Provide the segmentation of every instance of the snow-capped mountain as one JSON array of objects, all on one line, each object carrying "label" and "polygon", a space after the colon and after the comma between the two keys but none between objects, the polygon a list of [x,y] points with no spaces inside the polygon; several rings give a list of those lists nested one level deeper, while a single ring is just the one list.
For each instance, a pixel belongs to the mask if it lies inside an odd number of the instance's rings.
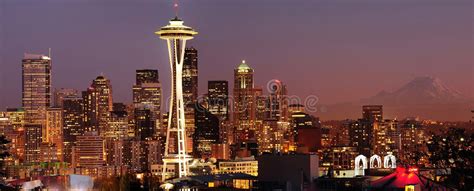
[{"label": "snow-capped mountain", "polygon": [[393,92],[389,92],[383,91],[372,97],[367,99],[363,99],[362,102],[373,103],[379,103],[387,105],[414,104],[444,104],[465,102],[467,99],[457,91],[450,88],[443,83],[440,79],[432,77],[417,77],[403,86],[397,90]]},{"label": "snow-capped mountain", "polygon": [[470,111],[474,108],[474,100],[466,97],[457,91],[450,88],[437,78],[431,77],[417,77],[393,92],[382,91],[371,97],[352,102],[329,105],[325,105],[325,112],[314,113],[324,119],[345,119],[350,118],[355,119],[361,117],[361,110],[362,105],[367,105],[372,104],[383,105],[384,109],[384,114],[386,118],[400,118],[417,116],[424,119],[429,119],[455,121],[463,121],[470,120],[472,116]]}]

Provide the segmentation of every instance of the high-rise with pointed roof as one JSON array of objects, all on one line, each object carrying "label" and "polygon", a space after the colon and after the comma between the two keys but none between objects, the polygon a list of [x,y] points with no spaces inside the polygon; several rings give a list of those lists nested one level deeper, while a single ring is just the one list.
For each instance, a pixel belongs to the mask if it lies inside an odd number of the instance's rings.
[{"label": "high-rise with pointed roof", "polygon": [[239,142],[244,142],[255,138],[255,134],[257,119],[257,96],[261,93],[261,89],[254,88],[254,80],[253,78],[254,70],[246,64],[244,59],[239,66],[234,69],[234,87],[233,91],[234,101],[234,107],[233,116],[234,124],[236,128],[235,130],[234,141]]}]

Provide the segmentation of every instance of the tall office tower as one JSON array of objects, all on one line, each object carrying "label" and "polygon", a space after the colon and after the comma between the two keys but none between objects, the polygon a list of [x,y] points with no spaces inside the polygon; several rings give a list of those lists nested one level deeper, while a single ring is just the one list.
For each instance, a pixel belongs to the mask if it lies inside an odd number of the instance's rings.
[{"label": "tall office tower", "polygon": [[98,172],[98,168],[104,165],[104,161],[103,138],[96,132],[87,132],[83,135],[75,137],[77,138],[76,144],[73,151],[73,161],[72,166],[76,168],[76,167],[80,167],[83,174],[92,175],[96,175]]},{"label": "tall office tower", "polygon": [[[25,54],[22,63],[22,105],[26,115],[26,119],[27,123],[40,124],[41,128],[44,128],[46,121],[46,110],[50,107],[51,97],[51,72],[52,66],[50,57],[43,55]],[[46,138],[46,132],[42,132],[42,139]],[[33,127],[33,125],[29,127]]]},{"label": "tall office tower", "polygon": [[153,137],[156,135],[156,125],[153,110],[152,108],[148,107],[150,105],[143,104],[141,105],[137,105],[137,106],[134,111],[135,120],[135,137],[139,140],[144,141]]},{"label": "tall office tower", "polygon": [[366,156],[370,156],[374,152],[372,151],[371,150],[371,145],[373,134],[373,123],[374,122],[363,119],[358,119],[360,120],[350,122],[349,127],[350,146],[357,147],[357,151],[361,154],[365,155]]},{"label": "tall office tower", "polygon": [[219,118],[211,113],[204,107],[196,104],[196,108],[195,121],[196,129],[193,136],[193,143],[194,149],[193,149],[195,156],[203,158],[207,158],[211,156],[212,152],[212,145],[219,142]]},{"label": "tall office tower", "polygon": [[383,120],[383,106],[381,105],[364,105],[362,109],[363,109],[363,114],[362,112],[363,118],[363,119],[374,122],[382,122]]},{"label": "tall office tower", "polygon": [[88,131],[95,131],[99,132],[99,135],[102,135],[106,129],[107,125],[107,121],[111,112],[113,108],[112,91],[112,87],[109,80],[103,76],[98,76],[87,90],[83,92],[83,105],[85,114],[84,115],[84,121]]},{"label": "tall office tower", "polygon": [[279,80],[271,80],[267,85],[267,89],[270,94],[267,99],[266,102],[266,110],[265,119],[269,119],[276,120],[283,122],[287,122],[289,119],[288,113],[288,109],[289,105],[288,104],[287,89],[285,84],[284,84]]},{"label": "tall office tower", "polygon": [[164,135],[164,131],[161,124],[161,111],[162,93],[161,84],[158,78],[158,70],[145,69],[143,70],[136,70],[136,82],[133,88],[133,102],[135,105],[139,104],[143,105],[144,104],[148,105],[147,107],[152,111],[154,115],[152,116],[154,121],[156,122],[155,126],[158,131],[157,133]]},{"label": "tall office tower", "polygon": [[25,158],[26,162],[30,162],[31,163],[36,162],[40,162],[41,157],[40,148],[41,150],[42,136],[42,125],[40,124],[29,123],[25,124]]},{"label": "tall office tower", "polygon": [[227,121],[229,118],[229,108],[228,81],[208,81],[208,111],[215,115],[221,120],[219,121]]},{"label": "tall office tower", "polygon": [[78,97],[79,95],[79,91],[75,89],[67,88],[61,88],[59,89],[54,89],[54,97],[53,106],[61,108],[63,105],[62,101],[63,103],[64,98],[69,97]]},{"label": "tall office tower", "polygon": [[63,156],[62,158],[63,152],[63,112],[61,108],[48,108],[46,116],[46,139],[42,141],[44,142],[53,145],[56,150],[56,157],[59,161],[63,161]]},{"label": "tall office tower", "polygon": [[236,127],[236,131],[235,129],[236,136],[235,138],[237,142],[243,142],[249,140],[252,134],[251,129],[255,129],[256,124],[255,123],[257,116],[257,92],[254,87],[254,83],[253,76],[254,70],[247,65],[244,59],[241,64],[234,70],[234,87],[233,91],[234,99],[234,107],[233,116],[234,124]]},{"label": "tall office tower", "polygon": [[[173,164],[177,165],[178,178],[179,177],[187,176],[189,169],[187,163],[189,159],[186,148],[186,141],[187,135],[186,133],[183,92],[183,64],[186,44],[186,40],[190,40],[198,33],[191,28],[183,25],[183,21],[176,17],[170,21],[169,25],[162,27],[156,33],[162,39],[166,40],[168,49],[172,76],[170,106],[169,110],[170,114],[168,120],[167,136],[165,152],[162,177],[164,181],[168,177],[173,177],[176,175],[167,176],[167,169],[169,164]],[[168,148],[171,139],[171,134],[175,135],[177,142],[177,153],[169,153]]]},{"label": "tall office tower", "polygon": [[185,123],[187,140],[186,145],[187,143],[187,152],[193,152],[193,141],[192,136],[195,130],[195,104],[199,101],[197,100],[198,92],[198,51],[193,47],[185,48],[183,66],[183,70],[182,74],[183,78],[183,96],[185,116]]},{"label": "tall office tower", "polygon": [[[197,102],[198,90],[198,50],[193,47],[189,47],[191,48],[185,48],[183,66],[183,70],[182,74],[183,78],[183,97],[185,105],[187,105],[192,104]],[[193,108],[195,106],[189,106]]]},{"label": "tall office tower", "polygon": [[72,163],[72,157],[73,147],[76,144],[77,136],[83,136],[86,130],[84,126],[83,120],[84,116],[83,107],[83,100],[78,97],[74,98],[72,97],[68,97],[63,100],[63,139],[64,143],[63,152],[63,158],[65,162]]}]

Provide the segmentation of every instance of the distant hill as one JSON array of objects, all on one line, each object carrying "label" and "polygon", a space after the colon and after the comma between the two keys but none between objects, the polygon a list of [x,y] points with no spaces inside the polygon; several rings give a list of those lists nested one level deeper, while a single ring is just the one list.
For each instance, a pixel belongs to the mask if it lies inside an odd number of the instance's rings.
[{"label": "distant hill", "polygon": [[380,104],[384,106],[384,117],[389,118],[421,117],[423,119],[447,120],[452,121],[467,121],[472,117],[471,110],[474,109],[474,99],[467,98],[457,91],[450,88],[437,78],[431,77],[417,77],[400,88],[393,92],[382,91],[374,96],[354,102],[346,103],[342,103],[324,106],[326,111],[315,113],[315,115],[320,116],[322,120],[336,119],[357,118],[361,118],[361,106],[371,104]]}]

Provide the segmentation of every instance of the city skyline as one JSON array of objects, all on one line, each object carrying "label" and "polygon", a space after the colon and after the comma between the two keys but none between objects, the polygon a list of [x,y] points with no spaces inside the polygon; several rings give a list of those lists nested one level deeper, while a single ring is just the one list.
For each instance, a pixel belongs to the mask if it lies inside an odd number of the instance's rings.
[{"label": "city skyline", "polygon": [[[345,1],[332,2],[305,2],[291,4],[279,1],[265,5],[261,2],[256,2],[242,15],[236,12],[237,7],[246,5],[246,2],[225,4],[208,2],[200,3],[186,1],[180,2],[181,16],[189,23],[197,26],[198,30],[203,30],[203,35],[190,44],[200,50],[200,71],[199,96],[207,91],[207,80],[226,80],[232,83],[231,77],[233,69],[244,59],[255,69],[255,86],[264,88],[267,82],[272,79],[279,79],[289,86],[289,94],[304,97],[310,95],[317,95],[323,104],[344,102],[372,96],[383,90],[392,91],[413,78],[427,75],[439,77],[469,98],[473,94],[468,82],[472,80],[469,47],[469,43],[460,41],[464,37],[469,38],[469,29],[463,30],[469,20],[461,16],[466,13],[462,7],[466,1],[451,2],[449,7],[441,7],[442,1],[430,2],[420,0],[417,7],[406,10],[406,17],[421,14],[425,16],[414,19],[423,24],[416,27],[411,25],[416,21],[400,20],[398,16],[380,15],[380,9],[395,6],[406,8],[412,5],[405,1],[398,2],[388,1],[381,3],[364,1],[371,6],[362,7],[357,3],[349,3]],[[149,31],[157,29],[164,18],[169,18],[172,13],[170,2],[140,1],[130,8],[131,12],[143,9],[140,14],[130,14],[127,20],[140,30],[119,30],[124,22],[119,21],[127,15],[120,13],[131,1],[109,2],[86,4],[81,1],[66,3],[54,1],[45,4],[6,1],[2,5],[3,22],[7,27],[0,34],[4,43],[1,62],[6,64],[6,69],[2,70],[1,89],[13,93],[1,96],[0,107],[18,107],[21,103],[16,95],[22,92],[17,88],[22,75],[17,66],[23,53],[45,53],[48,48],[52,48],[54,88],[71,88],[82,90],[87,87],[90,80],[103,73],[110,79],[114,88],[114,100],[129,103],[132,96],[129,90],[134,84],[134,71],[138,69],[159,69],[161,83],[168,84],[169,68],[166,64],[166,50],[158,44]],[[29,27],[20,24],[27,17],[15,15],[15,10],[28,10],[33,14],[43,8],[51,11],[33,19],[49,18],[41,24],[47,26],[57,21],[64,26],[59,29],[51,30],[40,27],[33,34],[23,37],[19,34],[12,34],[13,30],[20,31]],[[297,40],[290,43],[284,38],[279,39],[275,34],[267,36],[262,34],[276,29],[280,24],[274,22],[279,19],[289,22],[287,28],[302,27],[307,30],[299,31],[307,40]],[[98,7],[111,14],[105,18],[107,26],[98,26],[99,22],[84,22],[92,18],[87,15],[78,17],[76,12],[67,13],[63,10],[73,10],[76,4],[82,9],[91,11],[91,15],[99,15]],[[433,38],[418,37],[416,42],[409,36],[403,34],[414,30],[420,33],[430,31],[430,36],[438,36],[438,45],[458,54],[441,54],[442,50],[433,48],[423,43]],[[219,14],[234,24],[230,28],[216,28],[224,19],[217,20],[209,15],[199,12],[218,7],[218,11],[227,13]],[[288,6],[288,11],[299,10],[305,5],[322,8],[314,10],[302,9],[301,13],[290,16],[279,16],[271,10],[277,11],[286,10],[282,7]],[[404,49],[403,43],[410,43],[418,49],[422,49],[429,55],[441,55],[434,58],[420,55],[412,55]],[[77,33],[67,19],[53,18],[58,12],[85,28],[92,28],[90,32]],[[382,29],[385,24],[370,18],[377,15],[395,22],[391,23],[389,27],[397,27],[399,31],[390,31]],[[438,21],[428,22],[428,15],[432,16],[440,11],[453,13]],[[353,22],[360,24],[365,28],[350,28],[353,32],[344,32],[345,28],[354,26],[342,24],[347,22],[348,15],[353,16]],[[79,42],[75,39],[69,39],[70,45],[58,41],[68,36],[63,34],[73,34],[77,37],[87,38],[88,42]],[[238,14],[243,19],[250,19],[264,24],[234,22]],[[375,30],[379,32],[376,40],[362,41],[369,38],[370,30]],[[218,43],[229,34],[242,42],[229,39],[229,43]],[[298,43],[302,43],[307,50],[297,52],[293,50]],[[379,48],[378,44],[380,39],[394,46]],[[443,31],[439,24],[446,24],[457,30]],[[246,32],[236,29],[251,26],[257,31]],[[311,86],[297,86],[304,81],[314,82]],[[336,16],[331,12],[348,11],[345,15]],[[163,86],[163,95],[169,95],[169,87]],[[366,67],[373,69],[373,73],[363,74]],[[125,38],[123,43],[113,42],[116,38]],[[287,68],[295,64],[306,69],[302,70],[295,67]],[[274,31],[289,32],[285,28],[280,28]],[[339,35],[331,35],[328,31],[336,31]],[[253,17],[260,11],[263,17]],[[383,76],[386,80],[372,80]],[[376,53],[387,56],[369,56]],[[308,20],[308,24],[304,19],[310,13]],[[30,45],[27,41],[38,42]],[[328,80],[336,77],[341,80]],[[414,68],[406,71],[407,66]],[[260,43],[249,43],[256,40]],[[405,30],[403,26],[411,26]],[[281,43],[287,43],[287,48]],[[457,67],[452,67],[455,61]],[[96,48],[89,47],[97,44]],[[392,54],[396,49],[397,55]],[[282,42],[274,42],[278,39]]]},{"label": "city skyline", "polygon": [[[465,42],[472,35],[460,19],[466,1],[422,0],[304,0],[288,2],[284,0],[238,1],[186,1],[152,0],[83,0],[35,2],[31,0],[6,0],[0,4],[1,39],[0,114],[0,190],[35,190],[39,189],[76,190],[227,190],[295,191],[330,190],[474,190],[473,172],[474,102],[472,83],[472,44]],[[13,106],[16,92],[11,86],[21,86],[21,104]],[[20,49],[27,49],[17,64],[8,65]],[[21,84],[9,78],[16,75],[17,68],[21,69]],[[13,22],[4,16],[19,18]],[[48,45],[47,55],[41,50]]]}]

